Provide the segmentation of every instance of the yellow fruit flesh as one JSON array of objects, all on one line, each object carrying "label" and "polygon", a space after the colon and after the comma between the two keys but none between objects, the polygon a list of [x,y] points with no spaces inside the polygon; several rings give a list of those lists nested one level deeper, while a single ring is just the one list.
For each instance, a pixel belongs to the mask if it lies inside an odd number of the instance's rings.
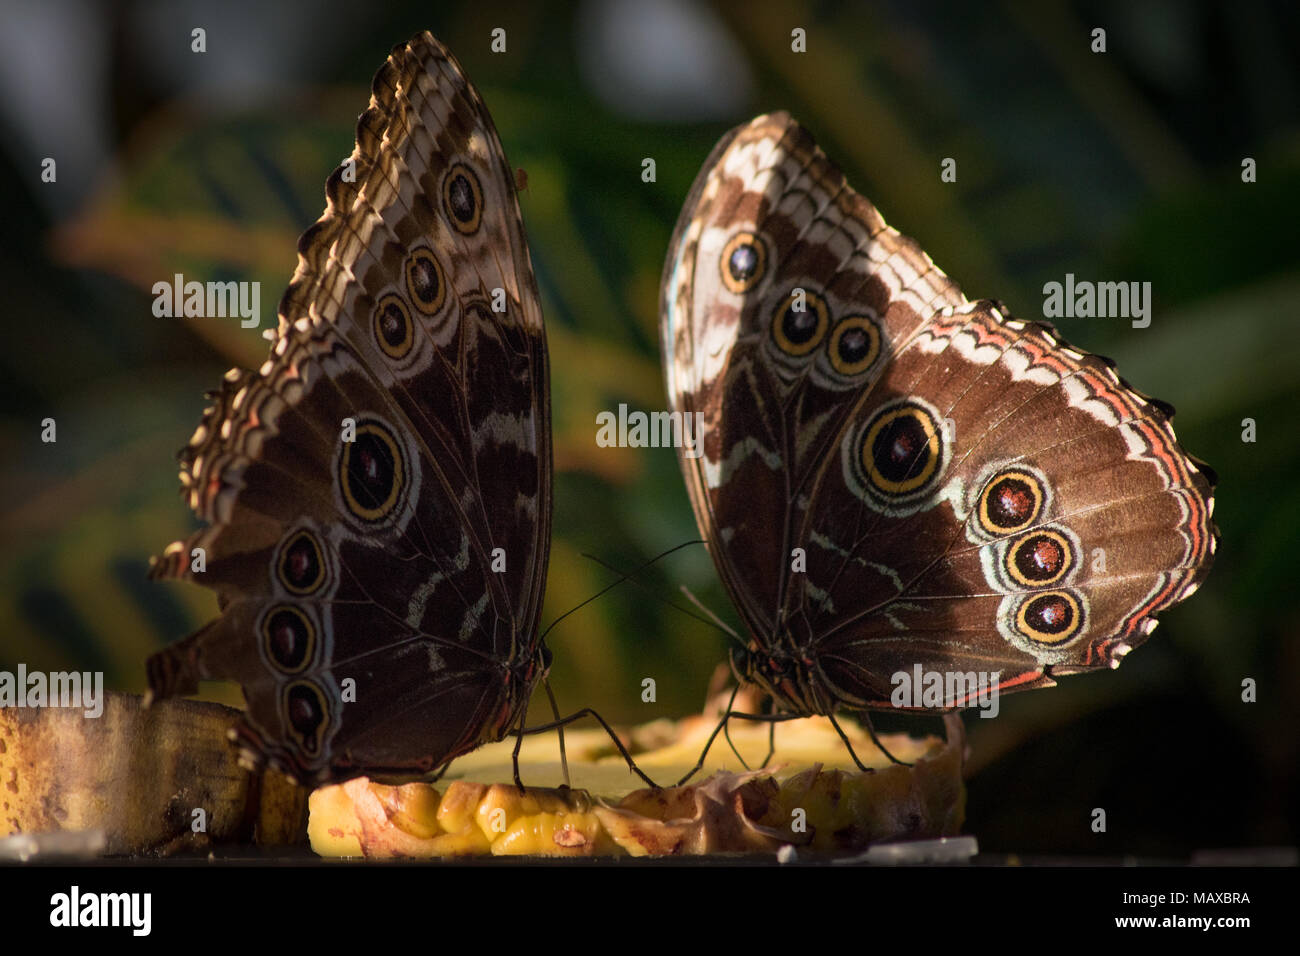
[{"label": "yellow fruit flesh", "polygon": [[[771,852],[788,843],[815,853],[856,852],[879,840],[928,838],[957,834],[963,821],[965,793],[961,778],[964,741],[958,718],[947,718],[949,741],[891,735],[883,741],[895,756],[913,766],[893,765],[855,725],[841,720],[860,758],[876,772],[860,773],[827,720],[811,718],[778,725],[776,758],[767,770],[746,772],[720,736],[704,769],[685,786],[654,790],[640,786],[600,729],[566,732],[573,790],[543,788],[563,783],[554,735],[526,738],[519,768],[528,790],[492,781],[511,780],[513,740],[485,747],[452,765],[454,780],[387,786],[364,779],[318,790],[310,798],[309,839],[321,856],[364,856],[372,858],[434,858],[473,855],[630,856]],[[672,738],[669,744],[636,756],[638,764],[657,781],[670,784],[691,768],[714,724],[706,718],[688,718],[667,734],[662,724],[635,729],[631,738]],[[760,764],[768,749],[768,727],[737,722],[731,740],[752,767]]]}]

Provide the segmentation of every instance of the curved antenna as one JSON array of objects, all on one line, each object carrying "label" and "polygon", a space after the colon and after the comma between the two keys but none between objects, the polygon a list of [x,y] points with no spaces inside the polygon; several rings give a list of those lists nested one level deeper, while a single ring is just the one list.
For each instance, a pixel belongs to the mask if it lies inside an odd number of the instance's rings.
[{"label": "curved antenna", "polygon": [[743,646],[745,642],[741,636],[701,603],[683,586],[683,590],[687,595],[708,617],[702,617],[664,597],[633,576],[642,569],[624,574],[616,567],[591,554],[584,553],[583,556],[610,570],[623,575],[619,583],[623,580],[629,580],[656,599],[684,615],[698,622],[714,627],[735,640]]},{"label": "curved antenna", "polygon": [[697,608],[698,607],[709,619],[714,624],[739,642],[744,643],[740,635],[733,629],[724,622],[713,612],[708,608],[684,585],[679,588]]},{"label": "curved antenna", "polygon": [[705,543],[701,538],[683,543],[670,549],[651,559],[631,572],[623,573],[616,568],[588,554],[582,555],[595,561],[608,569],[621,574],[620,578],[602,589],[573,608],[561,614],[545,628],[538,641],[544,641],[546,636],[561,621],[570,615],[603,595],[625,581],[633,579],[633,575],[644,570],[663,558],[688,546]]}]

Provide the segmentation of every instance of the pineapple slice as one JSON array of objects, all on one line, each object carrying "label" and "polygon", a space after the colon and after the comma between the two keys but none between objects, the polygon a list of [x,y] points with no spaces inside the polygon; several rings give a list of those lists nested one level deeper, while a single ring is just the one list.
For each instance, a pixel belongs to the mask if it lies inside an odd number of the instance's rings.
[{"label": "pineapple slice", "polygon": [[[309,838],[316,853],[329,857],[436,858],[476,855],[652,856],[774,852],[789,844],[812,854],[854,853],[883,840],[938,838],[958,833],[964,818],[965,793],[962,778],[965,742],[959,717],[945,717],[948,740],[887,735],[881,740],[893,755],[913,766],[893,765],[850,720],[840,721],[859,756],[874,772],[860,773],[828,720],[814,717],[777,724],[775,761],[766,769],[745,771],[720,735],[702,772],[685,785],[658,790],[639,788],[601,729],[566,731],[573,788],[564,790],[554,734],[525,738],[519,765],[527,790],[494,781],[511,780],[513,739],[484,747],[453,764],[454,781],[388,786],[362,778],[315,791],[310,798]],[[638,763],[655,780],[674,781],[692,767],[717,718],[701,715],[673,724],[661,721],[634,729],[628,737]],[[733,720],[731,740],[750,766],[759,766],[768,750],[768,725]]]}]

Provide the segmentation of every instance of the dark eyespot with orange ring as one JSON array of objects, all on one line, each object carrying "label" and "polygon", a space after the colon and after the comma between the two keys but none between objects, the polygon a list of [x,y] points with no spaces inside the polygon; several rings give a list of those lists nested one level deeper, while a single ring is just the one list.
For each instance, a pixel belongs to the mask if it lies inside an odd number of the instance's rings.
[{"label": "dark eyespot with orange ring", "polygon": [[920,491],[939,474],[944,455],[940,424],[928,410],[917,404],[906,402],[880,411],[866,429],[859,451],[860,461],[867,479],[876,490],[888,496],[908,495]]},{"label": "dark eyespot with orange ring", "polygon": [[734,293],[739,294],[749,291],[761,281],[766,272],[768,256],[765,243],[754,233],[746,231],[735,234],[725,245],[720,260],[720,272],[725,288]]},{"label": "dark eyespot with orange ring", "polygon": [[1042,509],[1044,494],[1042,485],[1038,478],[1026,471],[1011,469],[995,475],[988,483],[979,500],[978,517],[981,527],[990,534],[999,535],[1011,534],[1027,528],[1036,522]]},{"label": "dark eyespot with orange ring", "polygon": [[1045,529],[1027,534],[1009,547],[1006,554],[1006,570],[1013,580],[1026,587],[1040,587],[1053,584],[1063,579],[1075,561],[1070,542],[1059,532],[1049,529]]},{"label": "dark eyespot with orange ring", "polygon": [[1021,604],[1016,614],[1016,625],[1021,634],[1035,643],[1051,646],[1061,645],[1071,640],[1081,632],[1084,625],[1083,609],[1078,599],[1068,591],[1052,591],[1032,597]]},{"label": "dark eyespot with orange ring", "polygon": [[830,362],[835,371],[844,376],[855,376],[867,370],[878,358],[881,348],[881,338],[879,329],[873,320],[863,315],[853,315],[840,320],[832,331],[828,349]]},{"label": "dark eyespot with orange ring", "polygon": [[281,702],[283,719],[304,752],[313,757],[321,751],[325,729],[328,725],[329,711],[328,701],[320,688],[310,681],[300,680],[287,685],[282,694]]},{"label": "dark eyespot with orange ring", "polygon": [[421,247],[415,250],[408,256],[405,265],[406,288],[411,301],[420,312],[426,315],[435,315],[441,310],[447,299],[447,287],[444,270],[436,257],[430,249]]},{"label": "dark eyespot with orange ring", "polygon": [[771,325],[772,338],[779,350],[787,355],[797,357],[805,356],[817,348],[825,336],[830,320],[829,309],[825,300],[815,293],[797,289],[782,302],[773,315]]},{"label": "dark eyespot with orange ring", "polygon": [[325,565],[321,549],[314,535],[305,530],[300,530],[290,537],[281,549],[276,568],[279,581],[290,592],[297,595],[305,595],[316,591],[325,580]]},{"label": "dark eyespot with orange ring", "polygon": [[453,227],[462,234],[469,235],[475,233],[480,226],[483,208],[483,200],[482,189],[476,173],[464,163],[454,163],[444,177],[442,189],[444,208]]},{"label": "dark eyespot with orange ring", "polygon": [[267,658],[274,668],[285,674],[294,674],[302,672],[312,663],[316,642],[316,630],[310,618],[301,609],[288,605],[281,605],[272,608],[263,618],[262,629],[263,644]]},{"label": "dark eyespot with orange ring", "polygon": [[344,503],[353,515],[369,523],[382,522],[391,515],[399,500],[407,479],[404,459],[397,441],[386,426],[372,420],[357,424],[354,441],[343,441],[338,467],[338,474]]},{"label": "dark eyespot with orange ring", "polygon": [[409,354],[414,341],[414,331],[408,308],[398,294],[388,293],[381,298],[374,310],[372,323],[374,337],[381,350],[391,358],[400,360]]}]

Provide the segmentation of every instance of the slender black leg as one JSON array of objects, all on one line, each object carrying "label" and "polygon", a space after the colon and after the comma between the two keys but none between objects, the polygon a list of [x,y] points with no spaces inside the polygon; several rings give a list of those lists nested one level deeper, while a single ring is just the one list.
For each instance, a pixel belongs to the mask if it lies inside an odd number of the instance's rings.
[{"label": "slender black leg", "polygon": [[709,737],[694,767],[675,784],[675,786],[682,786],[701,769],[711,747],[719,732],[724,729],[732,713],[731,708],[740,688],[737,684],[730,697],[722,718]]},{"label": "slender black leg", "polygon": [[870,773],[874,773],[874,768],[868,767],[861,762],[853,748],[847,736],[835,718],[833,714],[828,714],[827,716],[849,752],[854,762],[861,771]]},{"label": "slender black leg", "polygon": [[584,717],[590,716],[597,720],[615,745],[627,764],[629,769],[652,788],[657,790],[662,788],[643,772],[636,764],[628,750],[604,718],[590,707],[581,710],[552,722],[527,729],[522,728],[513,732],[519,739],[516,744],[516,754],[520,746],[523,736],[544,732],[561,727]]},{"label": "slender black leg", "polygon": [[521,794],[525,793],[526,789],[522,782],[519,770],[519,756],[521,749],[523,737],[522,731],[527,708],[524,706],[520,717],[519,730],[515,732],[516,740],[512,756],[514,781]]},{"label": "slender black leg", "polygon": [[761,765],[762,768],[766,768],[768,764],[771,760],[774,754],[775,746],[775,730],[776,722],[769,723],[769,747],[766,755]]},{"label": "slender black leg", "polygon": [[737,759],[747,772],[752,769],[739,752],[730,735],[729,728],[729,721],[724,720],[723,729],[724,736],[730,748]]},{"label": "slender black leg", "polygon": [[876,733],[868,712],[863,711],[862,716],[863,722],[868,733],[873,743],[892,763],[904,766],[912,766],[912,764],[902,761],[897,758],[887,749],[883,746]]},{"label": "slender black leg", "polygon": [[[568,790],[571,786],[571,782],[568,768],[563,723],[557,723],[557,730],[563,777],[563,787]],[[549,682],[549,678],[543,678],[543,685],[546,691],[554,717],[557,722],[561,720],[556,700]]]}]

